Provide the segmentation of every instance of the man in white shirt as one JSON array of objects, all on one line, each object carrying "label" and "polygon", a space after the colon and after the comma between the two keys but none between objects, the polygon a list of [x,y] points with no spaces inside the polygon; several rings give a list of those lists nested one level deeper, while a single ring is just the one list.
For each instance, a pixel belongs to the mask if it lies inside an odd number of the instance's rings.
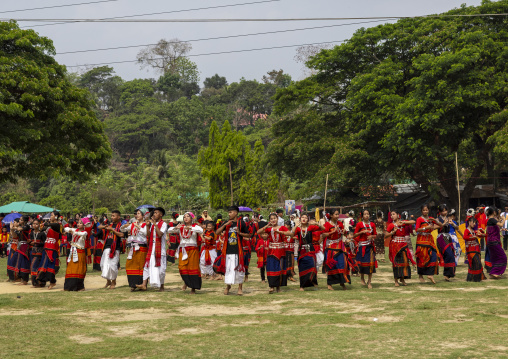
[{"label": "man in white shirt", "polygon": [[277,208],[276,213],[278,217],[278,224],[276,225],[280,226],[284,226],[285,223],[283,217],[283,211],[282,209],[278,209]]}]

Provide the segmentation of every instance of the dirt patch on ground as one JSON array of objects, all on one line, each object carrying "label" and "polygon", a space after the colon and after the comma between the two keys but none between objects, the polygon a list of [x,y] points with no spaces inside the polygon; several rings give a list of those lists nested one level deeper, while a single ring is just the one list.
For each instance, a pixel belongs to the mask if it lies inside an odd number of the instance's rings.
[{"label": "dirt patch on ground", "polygon": [[199,317],[203,316],[226,315],[251,315],[271,313],[276,312],[280,312],[282,308],[280,305],[261,306],[249,307],[233,307],[217,305],[218,306],[208,306],[190,307],[180,308],[179,311],[181,315]]},{"label": "dirt patch on ground", "polygon": [[398,322],[402,320],[402,318],[400,317],[392,316],[388,315],[372,316],[368,317],[366,316],[354,315],[351,317],[355,320],[368,321],[378,323],[389,323]]},{"label": "dirt patch on ground", "polygon": [[104,341],[102,340],[104,339],[94,337],[90,337],[82,335],[73,335],[75,336],[70,336],[69,339],[74,341],[78,343],[79,344],[92,344],[100,342]]},{"label": "dirt patch on ground", "polygon": [[42,312],[38,312],[34,310],[26,309],[24,310],[0,310],[0,316],[13,316],[32,315],[36,315],[43,314]]}]

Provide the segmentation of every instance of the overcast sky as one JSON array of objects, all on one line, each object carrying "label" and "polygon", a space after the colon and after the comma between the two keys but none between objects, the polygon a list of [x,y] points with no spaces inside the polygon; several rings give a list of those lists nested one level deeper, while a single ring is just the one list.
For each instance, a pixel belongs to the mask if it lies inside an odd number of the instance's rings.
[{"label": "overcast sky", "polygon": [[[53,39],[57,53],[72,51],[156,43],[161,38],[186,40],[310,27],[357,22],[345,21],[267,22],[203,23],[75,23],[33,27],[40,35]],[[266,3],[150,16],[144,18],[190,19],[195,18],[269,18],[340,17],[403,16],[410,16],[440,13],[461,5],[466,0],[313,0],[280,0]],[[104,3],[30,11],[1,13],[5,11],[95,1],[99,0],[22,0],[9,2],[3,1],[0,13],[0,18],[104,18],[253,2],[262,0],[223,0],[217,1],[195,0],[178,1],[158,0],[121,0]],[[302,65],[295,62],[296,47],[241,53],[190,57],[198,65],[201,81],[217,73],[226,77],[229,83],[237,81],[242,77],[260,80],[262,76],[272,69],[282,69],[296,80],[303,78]],[[347,39],[359,28],[373,26],[377,24],[356,25],[237,38],[192,42],[191,55],[227,51],[343,40]],[[129,60],[135,60],[140,47],[128,49],[57,55],[58,62],[70,66]],[[127,80],[138,78],[155,77],[154,73],[141,68],[135,63],[111,64],[118,75]],[[40,23],[19,22],[23,29]],[[467,5],[480,5],[482,0],[468,0]]]}]

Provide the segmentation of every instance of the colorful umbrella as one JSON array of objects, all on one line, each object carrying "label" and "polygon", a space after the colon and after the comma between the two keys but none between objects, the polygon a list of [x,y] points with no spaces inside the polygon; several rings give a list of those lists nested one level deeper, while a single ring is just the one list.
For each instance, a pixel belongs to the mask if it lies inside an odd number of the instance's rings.
[{"label": "colorful umbrella", "polygon": [[2,223],[7,224],[22,216],[20,213],[11,213],[7,215],[6,215],[2,221]]},{"label": "colorful umbrella", "polygon": [[240,212],[251,212],[252,210],[252,209],[248,207],[240,206],[239,208]]}]

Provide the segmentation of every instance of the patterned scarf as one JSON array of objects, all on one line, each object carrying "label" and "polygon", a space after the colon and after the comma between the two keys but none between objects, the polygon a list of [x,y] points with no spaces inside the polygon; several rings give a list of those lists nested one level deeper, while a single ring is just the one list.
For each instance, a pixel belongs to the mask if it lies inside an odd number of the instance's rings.
[{"label": "patterned scarf", "polygon": [[[116,250],[117,245],[118,237],[113,231],[109,231],[107,239],[112,238],[113,240],[112,245],[111,243],[111,248],[109,256],[110,258],[114,258]],[[115,225],[114,230],[118,232],[120,231],[121,223],[122,222],[119,222]]]},{"label": "patterned scarf", "polygon": [[[148,253],[146,257],[145,265],[148,269],[153,249],[153,237],[155,233],[155,264],[156,268],[161,266],[162,243],[162,236],[159,236],[156,231],[154,226],[152,224],[150,231],[150,236]],[[161,220],[156,224],[160,231],[164,222],[165,221]]]}]

